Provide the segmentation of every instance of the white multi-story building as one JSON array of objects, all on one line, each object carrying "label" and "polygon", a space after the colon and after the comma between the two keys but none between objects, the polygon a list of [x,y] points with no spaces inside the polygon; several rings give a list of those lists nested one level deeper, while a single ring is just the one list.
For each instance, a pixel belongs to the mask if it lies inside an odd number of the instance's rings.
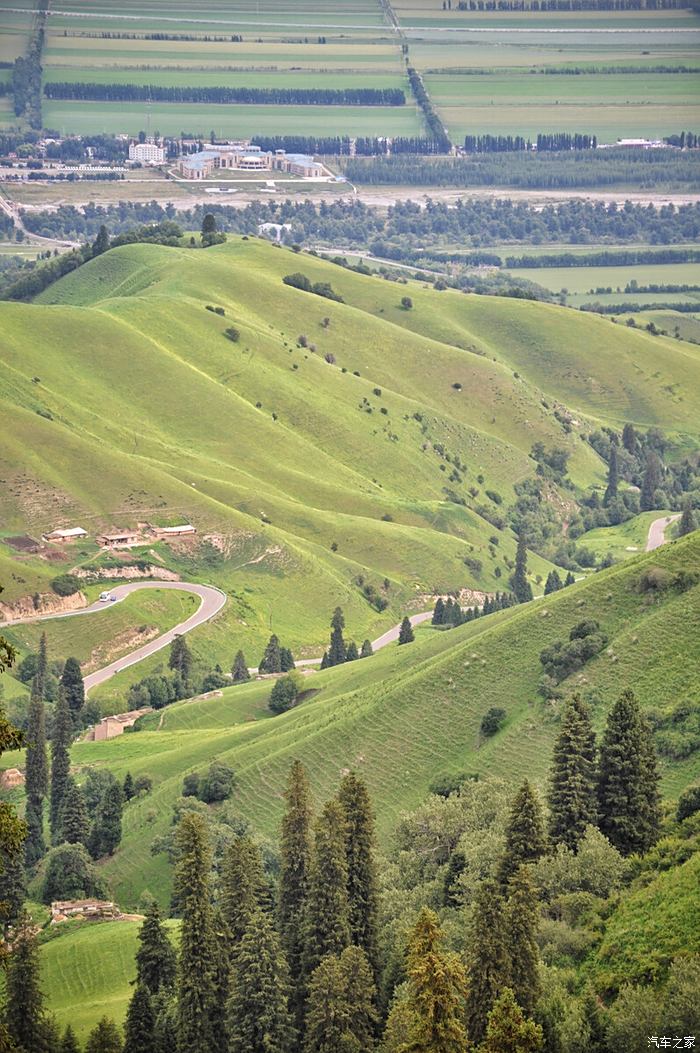
[{"label": "white multi-story building", "polygon": [[129,160],[150,164],[161,164],[165,162],[165,148],[154,142],[131,142],[129,148]]},{"label": "white multi-story building", "polygon": [[280,171],[306,178],[319,178],[327,174],[323,165],[312,157],[294,153],[288,154],[284,150],[264,151],[258,146],[247,142],[212,145],[201,151],[182,157],[179,163],[180,174],[185,178],[191,180],[201,180],[209,178],[217,169],[234,169],[244,171]]}]

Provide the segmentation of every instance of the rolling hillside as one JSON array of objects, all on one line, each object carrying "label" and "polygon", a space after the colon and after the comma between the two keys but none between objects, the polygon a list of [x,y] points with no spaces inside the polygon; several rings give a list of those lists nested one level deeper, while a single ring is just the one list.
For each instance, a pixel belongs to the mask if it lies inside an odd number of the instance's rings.
[{"label": "rolling hillside", "polygon": [[[103,743],[79,743],[71,751],[75,765],[106,765],[118,775],[148,773],[154,780],[153,795],[130,802],[124,815],[124,841],[104,869],[123,907],[134,907],[145,888],[167,902],[171,870],[165,856],[149,851],[154,837],[167,833],[185,772],[204,768],[217,757],[236,769],[235,812],[249,820],[261,835],[275,838],[282,805],[281,794],[290,761],[299,756],[308,765],[317,801],[331,793],[342,770],[354,767],[364,774],[376,805],[381,838],[386,841],[402,810],[417,806],[437,775],[464,771],[483,776],[498,775],[516,783],[526,776],[543,786],[559,721],[560,704],[543,700],[538,693],[541,649],[559,639],[567,639],[571,628],[583,619],[596,618],[609,639],[606,650],[561,685],[565,694],[579,688],[592,704],[596,726],[601,729],[608,709],[624,686],[632,686],[646,709],[664,718],[688,695],[689,675],[700,657],[697,631],[700,583],[682,591],[671,583],[678,572],[700,565],[700,533],[600,573],[564,591],[446,632],[423,628],[411,646],[387,648],[370,659],[310,675],[308,683],[314,694],[289,713],[273,718],[266,708],[270,682],[259,682],[224,690],[220,697],[178,703],[147,719],[145,730]],[[673,798],[699,774],[697,749],[677,760],[661,755],[664,796]],[[480,733],[481,718],[491,706],[502,706],[507,712],[505,727],[487,740]],[[642,575],[652,567],[667,586],[640,592]],[[2,760],[16,765],[17,754]]]},{"label": "rolling hillside", "polygon": [[[406,608],[423,608],[435,592],[470,587],[489,591],[504,587],[514,552],[513,535],[487,521],[513,499],[513,484],[533,475],[532,443],[566,447],[574,485],[602,484],[606,467],[581,436],[591,424],[632,422],[662,427],[683,445],[696,443],[700,417],[700,354],[680,341],[660,355],[652,337],[550,305],[435,291],[411,283],[412,310],[399,305],[405,288],[253,239],[237,239],[205,251],[138,244],[109,251],[47,289],[35,304],[0,303],[2,330],[0,394],[7,435],[0,491],[0,516],[5,532],[40,531],[58,524],[84,520],[90,532],[163,515],[189,518],[220,547],[165,556],[185,577],[212,581],[228,590],[232,601],[198,644],[207,658],[225,663],[240,645],[257,652],[272,627],[297,651],[319,653],[330,611],[340,602],[359,639],[396,621]],[[40,559],[21,564],[0,545],[5,599],[29,593],[49,581]],[[297,271],[334,287],[344,304],[282,284],[282,276]],[[362,595],[361,584],[370,584],[387,606],[382,614]],[[550,565],[532,555],[532,575],[546,575]],[[234,342],[224,334],[232,325],[240,334]],[[74,561],[94,556],[89,546]],[[223,307],[224,318],[205,306]]]}]

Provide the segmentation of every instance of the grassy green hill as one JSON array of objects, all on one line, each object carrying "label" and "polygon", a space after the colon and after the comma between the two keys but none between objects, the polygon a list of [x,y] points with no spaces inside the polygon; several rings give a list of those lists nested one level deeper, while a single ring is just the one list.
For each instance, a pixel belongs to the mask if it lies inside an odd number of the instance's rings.
[{"label": "grassy green hill", "polygon": [[[331,793],[341,771],[352,767],[363,772],[375,801],[381,838],[387,838],[402,810],[417,806],[435,775],[465,771],[484,776],[499,775],[516,783],[526,776],[543,785],[562,704],[543,700],[538,694],[540,650],[557,639],[567,639],[570,629],[582,619],[596,618],[609,639],[607,650],[562,684],[564,694],[579,688],[592,703],[596,727],[602,728],[607,710],[624,686],[632,686],[645,707],[662,719],[687,692],[689,674],[700,658],[697,624],[700,584],[681,592],[669,583],[678,572],[700,562],[700,534],[696,533],[524,607],[512,609],[446,632],[424,628],[410,647],[390,646],[369,660],[309,675],[308,684],[316,693],[289,713],[273,718],[266,709],[269,681],[224,690],[220,697],[182,702],[146,719],[146,730],[103,743],[79,743],[71,751],[75,765],[106,765],[118,775],[148,773],[154,780],[153,794],[129,803],[125,813],[123,845],[103,868],[121,905],[134,908],[145,888],[167,902],[171,870],[164,855],[151,855],[151,841],[168,830],[185,771],[205,768],[215,757],[233,766],[238,777],[233,807],[263,835],[274,837],[281,812],[281,792],[290,762],[298,756],[307,764],[318,800]],[[700,772],[700,762],[697,750],[682,759],[661,756],[664,795],[673,798]],[[490,706],[502,706],[508,714],[504,728],[487,740],[480,733],[481,719]],[[668,586],[656,592],[638,591],[641,575],[657,567]],[[17,754],[3,762],[17,764]]]},{"label": "grassy green hill", "polygon": [[[576,485],[602,484],[606,467],[582,437],[588,426],[625,421],[662,427],[684,445],[695,443],[700,421],[700,354],[691,345],[670,346],[660,362],[654,338],[558,307],[410,286],[413,309],[399,306],[405,288],[253,239],[237,239],[205,251],[138,244],[109,251],[47,289],[34,304],[0,303],[2,330],[0,395],[6,430],[0,513],[6,531],[40,531],[59,523],[85,522],[90,531],[176,514],[194,521],[202,536],[214,535],[219,548],[165,556],[182,575],[224,586],[231,598],[220,618],[192,639],[205,658],[227,663],[239,645],[257,654],[272,626],[297,652],[319,653],[330,611],[340,602],[360,640],[396,621],[406,608],[421,609],[435,592],[468,587],[492,590],[505,586],[515,539],[484,519],[513,500],[513,484],[535,474],[529,453],[535,441],[568,448],[570,476]],[[0,566],[8,600],[47,584],[41,560],[27,561],[27,574],[16,574],[17,557],[0,544]],[[329,281],[346,302],[338,303],[285,286],[281,277],[300,269],[313,281]],[[388,605],[382,615],[365,600],[358,579],[372,585]],[[548,562],[532,555],[532,575],[547,575]],[[229,325],[241,333],[234,343],[223,334]],[[205,309],[206,304],[223,307],[225,318]]]}]

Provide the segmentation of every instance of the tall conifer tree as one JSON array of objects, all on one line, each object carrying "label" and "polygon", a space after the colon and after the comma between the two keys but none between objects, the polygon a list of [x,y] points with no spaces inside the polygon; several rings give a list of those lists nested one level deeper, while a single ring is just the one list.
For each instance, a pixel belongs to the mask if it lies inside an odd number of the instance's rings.
[{"label": "tall conifer tree", "polygon": [[71,714],[74,726],[79,727],[81,714],[85,701],[85,689],[80,664],[76,658],[70,657],[66,659],[60,682]]},{"label": "tall conifer tree", "polygon": [[521,866],[511,878],[508,887],[508,898],[506,912],[507,943],[510,960],[510,983],[518,1003],[527,1014],[531,1016],[540,993],[539,958],[536,936],[539,926],[539,907],[537,893],[528,866]]},{"label": "tall conifer tree", "polygon": [[138,985],[135,989],[129,1004],[124,1027],[125,1033],[125,1039],[123,1053],[152,1053],[154,1043],[155,1015],[149,990],[143,985]]},{"label": "tall conifer tree", "polygon": [[288,1053],[292,1047],[293,1035],[292,1020],[288,1005],[289,995],[289,982],[287,964],[269,914],[258,909],[250,916],[236,953],[236,966],[232,972],[231,993],[228,1005],[228,1024],[230,1053]]},{"label": "tall conifer tree", "polygon": [[607,485],[604,497],[603,503],[606,507],[617,498],[618,492],[619,477],[617,447],[617,441],[611,442],[608,464]]},{"label": "tall conifer tree", "polygon": [[78,1044],[77,1039],[71,1025],[67,1025],[62,1037],[58,1052],[59,1053],[80,1053],[80,1048]]},{"label": "tall conifer tree", "polygon": [[250,679],[250,675],[244,654],[242,650],[237,651],[232,668],[232,679],[234,683],[244,682]]},{"label": "tall conifer tree", "polygon": [[537,1053],[544,1048],[543,1028],[531,1019],[527,1019],[523,1010],[516,1000],[512,990],[506,986],[496,1001],[489,1015],[485,1041],[479,1048],[481,1053]]},{"label": "tall conifer tree", "polygon": [[89,833],[87,812],[83,793],[70,775],[67,780],[61,806],[60,826],[62,841],[70,843],[81,843],[86,845]]},{"label": "tall conifer tree", "polygon": [[546,852],[547,848],[542,811],[538,798],[526,779],[515,796],[506,828],[506,846],[499,868],[499,878],[505,887],[520,865],[536,861]]},{"label": "tall conifer tree", "polygon": [[698,529],[690,499],[686,499],[678,528],[678,536],[682,537],[687,535]]},{"label": "tall conifer tree", "polygon": [[518,537],[514,572],[511,578],[511,587],[518,603],[523,603],[533,599],[532,589],[527,579],[527,550],[524,535],[521,533]]},{"label": "tall conifer tree", "polygon": [[659,779],[651,731],[640,710],[639,705],[632,691],[626,689],[610,711],[600,749],[598,788],[599,828],[622,855],[647,851],[658,839],[660,820],[658,785]]},{"label": "tall conifer tree", "polygon": [[293,983],[293,1004],[298,1024],[301,1012],[300,981],[303,969],[304,950],[306,941],[305,924],[309,886],[312,842],[311,837],[311,799],[307,773],[299,760],[292,764],[285,796],[286,808],[282,822],[280,842],[281,852],[278,898],[279,925],[282,943]]},{"label": "tall conifer tree", "polygon": [[212,1030],[212,1011],[216,998],[214,986],[214,943],[210,875],[212,860],[209,838],[204,818],[196,813],[186,813],[180,822],[175,837],[177,861],[174,878],[174,892],[182,914],[181,936],[177,980],[178,1020],[178,1053],[210,1053],[215,1046]]},{"label": "tall conifer tree", "polygon": [[30,917],[23,912],[13,936],[12,950],[5,965],[5,998],[4,1022],[12,1040],[24,1051],[43,1051],[46,1037],[46,1025],[43,993],[41,987],[39,950]]},{"label": "tall conifer tree", "polygon": [[282,666],[280,646],[278,637],[274,634],[270,637],[263,656],[260,661],[258,669],[260,673],[278,673],[282,671]]},{"label": "tall conifer tree", "polygon": [[265,875],[259,849],[252,839],[246,836],[241,836],[234,839],[226,850],[221,876],[222,895],[221,900],[222,913],[232,942],[234,951],[244,936],[253,913],[268,906],[270,891]]},{"label": "tall conifer tree", "polygon": [[440,927],[437,915],[427,908],[423,908],[410,937],[407,956],[408,994],[411,1036],[407,1049],[428,1053],[464,1053],[467,1046],[467,1037],[463,1022],[467,983],[466,971],[458,956],[443,950],[444,935]]},{"label": "tall conifer tree", "polygon": [[176,974],[176,955],[163,924],[158,904],[155,900],[149,905],[138,935],[139,946],[136,954],[137,976],[137,984],[144,987],[154,996],[162,989],[170,990],[174,985]]},{"label": "tall conifer tree", "polygon": [[88,843],[88,848],[93,858],[97,859],[105,855],[112,855],[121,841],[122,829],[121,825],[123,804],[123,797],[122,788],[114,779],[106,787],[100,801],[90,833]]},{"label": "tall conifer tree", "polygon": [[73,736],[73,722],[64,690],[60,688],[57,702],[55,707],[51,743],[51,775],[49,815],[53,845],[58,844],[62,839],[61,811],[70,773],[70,748]]},{"label": "tall conifer tree", "polygon": [[470,1040],[480,1043],[485,1035],[488,1015],[501,991],[510,979],[510,968],[502,893],[498,885],[493,880],[485,880],[480,883],[474,902],[468,948],[468,988],[466,1017]]},{"label": "tall conifer tree", "polygon": [[173,640],[171,644],[168,664],[170,669],[179,675],[185,684],[189,681],[192,669],[193,662],[193,658],[186,639],[185,635],[178,635]]},{"label": "tall conifer tree", "polygon": [[112,1020],[104,1015],[90,1033],[88,1037],[84,1053],[123,1053],[123,1044],[119,1029]]},{"label": "tall conifer tree", "polygon": [[343,635],[343,630],[345,626],[345,621],[341,607],[336,607],[331,622],[331,629],[330,642],[328,652],[328,666],[334,666],[346,662],[346,647]]},{"label": "tall conifer tree", "polygon": [[306,974],[311,973],[326,955],[340,955],[350,941],[349,903],[347,886],[348,872],[346,849],[346,826],[344,810],[335,799],[326,803],[315,825],[314,847],[310,875],[307,917]]},{"label": "tall conifer tree", "polygon": [[562,843],[575,851],[588,825],[595,824],[597,816],[595,734],[592,727],[589,710],[577,693],[566,705],[559,732],[554,747],[548,798],[549,808],[549,836],[554,843]]},{"label": "tall conifer tree", "polygon": [[374,856],[375,848],[374,818],[370,799],[365,782],[354,773],[348,773],[341,781],[338,797],[346,818],[346,853],[348,872],[348,892],[350,935],[351,943],[363,949],[373,970],[374,978],[378,976],[377,921],[378,899],[376,865]]},{"label": "tall conifer tree", "polygon": [[[28,713],[25,788],[27,799],[26,809],[27,835],[25,846],[25,857],[27,866],[32,867],[41,859],[46,849],[43,830],[44,814],[44,802],[48,789],[48,765],[46,744],[45,711],[43,696],[45,673],[40,673],[39,667],[33,681]],[[40,666],[46,667],[45,636],[42,636],[44,654],[42,660],[40,651]]]},{"label": "tall conifer tree", "polygon": [[398,643],[403,644],[414,642],[415,636],[409,616],[405,616],[402,621],[399,632]]}]

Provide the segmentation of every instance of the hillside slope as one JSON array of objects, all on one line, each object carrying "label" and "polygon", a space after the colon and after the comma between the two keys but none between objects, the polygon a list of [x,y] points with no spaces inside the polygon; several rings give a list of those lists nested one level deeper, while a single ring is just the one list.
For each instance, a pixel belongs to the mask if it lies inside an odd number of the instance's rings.
[{"label": "hillside slope", "polygon": [[[681,591],[671,583],[678,572],[700,564],[699,532],[524,607],[511,609],[447,632],[423,629],[410,647],[390,647],[370,659],[311,675],[307,683],[317,693],[287,714],[272,718],[266,708],[270,684],[262,682],[224,690],[222,697],[178,703],[147,720],[147,730],[104,743],[81,743],[73,748],[73,763],[106,765],[118,775],[148,773],[154,780],[153,796],[129,804],[124,817],[124,843],[104,868],[122,905],[134,906],[145,888],[167,900],[170,876],[166,857],[149,852],[153,837],[167,832],[185,771],[204,768],[217,756],[236,770],[235,810],[264,835],[275,837],[282,806],[281,793],[290,763],[298,756],[307,764],[318,801],[331,793],[342,770],[353,767],[363,772],[377,807],[380,835],[386,839],[402,810],[416,806],[437,774],[462,772],[502,776],[515,783],[527,777],[543,785],[562,706],[539,697],[540,650],[558,639],[567,639],[571,628],[583,619],[596,618],[609,639],[607,650],[562,684],[564,695],[578,688],[590,699],[597,728],[602,728],[607,710],[625,686],[632,686],[645,708],[666,717],[679,702],[697,694],[700,642],[696,629],[700,604],[700,584]],[[700,755],[696,749],[677,761],[662,755],[663,794],[672,798],[699,773]],[[502,706],[508,715],[504,728],[489,740],[480,735],[481,718],[491,706]],[[643,572],[656,567],[669,586],[659,591],[639,591]]]},{"label": "hillside slope", "polygon": [[[700,428],[700,355],[685,347],[656,362],[651,338],[561,308],[412,287],[413,310],[400,307],[402,287],[253,239],[237,239],[205,251],[136,244],[109,251],[58,282],[31,304],[0,303],[2,329],[0,396],[6,429],[0,515],[6,531],[35,531],[83,519],[91,530],[130,525],[158,514],[183,516],[224,542],[222,561],[184,560],[177,569],[241,596],[221,616],[222,640],[209,633],[206,641],[217,661],[229,661],[232,643],[260,647],[272,619],[293,647],[319,647],[331,609],[340,601],[363,638],[440,590],[503,588],[514,552],[514,537],[486,521],[513,499],[513,484],[533,475],[532,443],[566,447],[574,484],[603,483],[606,466],[581,436],[588,422],[627,420],[661,426],[684,442]],[[283,285],[282,276],[300,270],[313,281],[331,282],[344,304]],[[377,589],[388,606],[383,616],[362,597],[361,580]],[[547,561],[531,557],[532,575],[548,573]],[[572,355],[582,355],[584,377],[571,368]],[[6,598],[23,586],[9,574]],[[566,423],[567,399],[576,413],[573,427]],[[224,335],[231,325],[240,333],[235,342]],[[204,309],[220,305],[225,317]]]}]

